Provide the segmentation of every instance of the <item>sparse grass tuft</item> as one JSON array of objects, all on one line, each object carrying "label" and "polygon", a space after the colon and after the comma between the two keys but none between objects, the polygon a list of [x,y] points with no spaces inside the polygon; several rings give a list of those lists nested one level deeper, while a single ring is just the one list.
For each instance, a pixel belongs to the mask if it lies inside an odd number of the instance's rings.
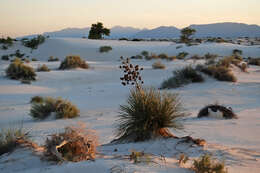
[{"label": "sparse grass tuft", "polygon": [[177,88],[190,83],[194,83],[203,82],[204,80],[204,79],[201,74],[198,73],[195,69],[190,66],[188,66],[178,70],[176,70],[173,72],[174,76],[163,82],[161,87],[162,89],[169,88]]},{"label": "sparse grass tuft", "polygon": [[226,173],[228,172],[226,168],[225,170],[225,164],[224,162],[220,162],[215,160],[212,160],[211,156],[207,154],[204,155],[199,158],[200,159],[194,160],[192,170],[196,171],[194,172],[197,173]]},{"label": "sparse grass tuft", "polygon": [[152,64],[153,69],[165,69],[166,67],[164,64],[159,61],[156,62]]},{"label": "sparse grass tuft", "polygon": [[114,140],[120,142],[134,142],[143,141],[158,137],[173,137],[170,133],[167,128],[182,129],[182,124],[178,120],[180,118],[185,116],[181,102],[178,94],[166,93],[168,92],[162,93],[159,91],[152,88],[148,89],[140,89],[136,88],[131,90],[131,92],[127,100],[127,105],[120,105],[120,112],[116,131],[116,135],[120,138]]},{"label": "sparse grass tuft", "polygon": [[105,53],[108,52],[112,50],[112,47],[110,46],[101,46],[99,49],[100,54],[101,53]]},{"label": "sparse grass tuft", "polygon": [[11,128],[7,129],[1,129],[0,132],[0,157],[3,154],[11,152],[16,148],[19,146],[17,140],[21,139],[25,139],[28,138],[28,133],[25,133],[23,129],[21,128]]},{"label": "sparse grass tuft", "polygon": [[82,60],[80,56],[70,55],[72,56],[67,56],[61,64],[59,68],[59,69],[63,70],[68,69],[79,68],[88,69],[89,67],[89,66],[83,59]]},{"label": "sparse grass tuft", "polygon": [[30,116],[31,116],[36,119],[44,119],[51,115],[51,113],[54,113],[56,119],[65,118],[74,118],[78,116],[79,116],[79,111],[77,107],[70,102],[66,100],[59,98],[56,99],[51,97],[45,97],[47,98],[43,98],[43,100],[39,102],[31,102],[32,104],[30,112]]},{"label": "sparse grass tuft", "polygon": [[47,159],[47,160],[59,162],[62,161],[68,161],[77,162],[85,160],[94,160],[96,156],[96,148],[98,145],[98,138],[95,131],[86,129],[83,125],[78,125],[80,126],[73,126],[67,127],[65,128],[65,132],[57,134],[53,134],[50,139],[47,138],[45,145],[46,150],[44,154],[44,155]]},{"label": "sparse grass tuft", "polygon": [[32,80],[36,80],[36,74],[33,68],[24,64],[23,63],[20,59],[16,58],[9,66],[6,70],[6,74],[8,78],[18,80],[27,80],[31,81]]},{"label": "sparse grass tuft", "polygon": [[38,67],[37,70],[39,72],[49,72],[50,70],[47,65],[43,64],[43,65]]}]

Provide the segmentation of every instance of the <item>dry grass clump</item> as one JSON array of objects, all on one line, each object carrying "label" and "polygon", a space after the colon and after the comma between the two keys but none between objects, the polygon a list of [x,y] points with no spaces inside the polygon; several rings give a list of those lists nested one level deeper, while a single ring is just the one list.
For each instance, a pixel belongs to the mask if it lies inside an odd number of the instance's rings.
[{"label": "dry grass clump", "polygon": [[50,70],[47,65],[43,64],[43,65],[38,67],[37,70],[39,72],[49,72]]},{"label": "dry grass clump", "polygon": [[216,103],[217,104],[210,104],[201,109],[198,114],[198,118],[205,117],[209,116],[209,109],[210,109],[215,112],[222,112],[223,118],[228,119],[238,118],[238,116],[233,112],[232,108],[228,108],[222,105],[220,105]]},{"label": "dry grass clump", "polygon": [[213,160],[210,155],[206,154],[204,155],[202,155],[199,159],[195,160],[194,159],[192,170],[196,172],[194,173],[226,173],[228,172],[226,168],[225,169],[225,164],[224,162],[220,162],[216,160]]},{"label": "dry grass clump", "polygon": [[98,138],[95,131],[93,130],[86,129],[83,125],[79,125],[78,127],[74,126],[66,127],[64,132],[57,134],[53,134],[50,139],[46,139],[45,145],[46,151],[45,149],[44,155],[47,160],[59,162],[62,161],[68,161],[77,162],[85,160],[94,160],[96,156],[96,148],[98,145]]},{"label": "dry grass clump", "polygon": [[110,46],[101,46],[99,49],[100,54],[101,53],[105,53],[108,52],[112,50],[112,47]]},{"label": "dry grass clump", "polygon": [[218,63],[219,66],[223,66],[229,68],[231,64],[233,64],[237,66],[242,62],[243,58],[241,56],[237,55],[231,55],[233,56],[226,57],[220,60]]},{"label": "dry grass clump", "polygon": [[178,70],[176,70],[173,72],[174,76],[163,82],[161,87],[162,89],[169,88],[177,88],[190,83],[194,83],[203,82],[204,80],[204,79],[201,74],[198,73],[195,69],[190,66],[188,66]]},{"label": "dry grass clump", "polygon": [[249,66],[250,65],[253,65],[260,66],[260,58],[250,58],[248,61]]},{"label": "dry grass clump", "polygon": [[237,79],[229,68],[225,66],[212,65],[210,66],[202,66],[200,69],[200,71],[212,77],[213,77],[218,80],[221,81],[236,82],[237,80]]},{"label": "dry grass clump", "polygon": [[59,58],[56,57],[55,59],[53,56],[50,56],[48,60],[48,62],[52,62],[59,61]]},{"label": "dry grass clump", "polygon": [[162,93],[159,91],[152,88],[148,89],[140,89],[136,88],[131,90],[131,92],[127,100],[127,105],[120,105],[120,111],[119,118],[117,122],[116,134],[118,138],[112,142],[134,142],[143,141],[158,137],[174,137],[167,128],[182,129],[182,124],[178,120],[180,118],[185,116],[181,102],[178,94],[166,93]]},{"label": "dry grass clump", "polygon": [[88,69],[89,67],[89,66],[84,60],[79,57],[81,56],[70,55],[72,56],[67,56],[61,64],[59,68],[59,69],[63,70],[68,69],[79,68]]},{"label": "dry grass clump", "polygon": [[20,59],[16,58],[8,67],[6,70],[6,74],[8,78],[18,80],[27,80],[31,81],[32,80],[36,80],[36,74],[33,68],[24,64]]},{"label": "dry grass clump", "polygon": [[33,98],[32,96],[30,103],[42,103],[44,100],[44,98],[40,96],[34,96]]},{"label": "dry grass clump", "polygon": [[216,54],[214,54],[208,53],[204,55],[204,57],[206,60],[211,59],[215,59],[219,56]]},{"label": "dry grass clump", "polygon": [[28,138],[28,133],[25,133],[23,129],[21,128],[9,128],[7,129],[1,129],[0,132],[0,157],[3,154],[10,152],[11,152],[19,146],[18,140],[20,140],[24,139],[24,140]]},{"label": "dry grass clump", "polygon": [[164,53],[162,53],[158,55],[158,58],[163,59],[168,59],[168,55]]},{"label": "dry grass clump", "polygon": [[166,67],[164,64],[159,61],[156,62],[152,64],[153,69],[165,69]]},{"label": "dry grass clump", "polygon": [[187,52],[181,52],[175,57],[178,59],[183,59],[189,55],[189,53]]},{"label": "dry grass clump", "polygon": [[42,102],[32,102],[32,104],[30,112],[30,116],[31,116],[36,119],[44,119],[51,115],[51,113],[54,113],[56,119],[65,118],[74,118],[79,116],[79,109],[74,105],[70,102],[66,100],[64,100],[60,98],[45,97]]}]

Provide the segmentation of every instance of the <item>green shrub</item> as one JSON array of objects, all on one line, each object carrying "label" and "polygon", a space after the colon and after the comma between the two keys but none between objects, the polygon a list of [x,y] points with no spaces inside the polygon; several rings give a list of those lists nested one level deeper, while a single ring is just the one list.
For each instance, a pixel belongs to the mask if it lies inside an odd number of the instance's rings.
[{"label": "green shrub", "polygon": [[7,61],[9,60],[9,56],[7,55],[2,55],[1,59]]},{"label": "green shrub", "polygon": [[144,58],[140,55],[135,55],[137,56],[132,56],[131,59],[142,59]]},{"label": "green shrub", "polygon": [[44,119],[51,115],[51,113],[55,113],[55,117],[56,119],[65,118],[73,118],[79,116],[79,111],[77,107],[70,102],[59,98],[56,99],[51,97],[45,97],[42,102],[38,103],[36,102],[32,102],[31,111],[30,109],[30,114],[33,118],[38,119]]},{"label": "green shrub", "polygon": [[260,58],[250,58],[248,62],[249,65],[253,65],[260,66]]},{"label": "green shrub", "polygon": [[141,54],[142,55],[145,57],[149,56],[149,52],[147,51],[142,51]]},{"label": "green shrub", "polygon": [[36,74],[33,68],[24,64],[19,59],[15,59],[9,66],[6,70],[6,74],[8,78],[18,80],[36,80]]},{"label": "green shrub", "polygon": [[178,120],[185,115],[182,105],[179,98],[178,94],[166,93],[161,93],[160,91],[153,89],[138,89],[136,88],[131,90],[131,92],[127,100],[127,105],[120,105],[120,112],[117,126],[116,133],[118,137],[117,141],[124,142],[135,142],[148,140],[153,138],[162,136],[162,129],[168,128],[181,129],[182,125]]},{"label": "green shrub", "polygon": [[242,55],[243,53],[243,51],[238,49],[235,49],[231,52],[235,55]]},{"label": "green shrub", "polygon": [[50,70],[44,63],[43,65],[38,67],[37,70],[39,72],[49,72]]},{"label": "green shrub", "polygon": [[204,55],[204,58],[207,60],[211,59],[215,59],[219,56],[216,54],[212,54],[208,53]]},{"label": "green shrub", "polygon": [[237,118],[237,115],[233,112],[232,108],[228,108],[224,106],[220,105],[216,103],[217,104],[210,104],[201,109],[198,114],[198,118],[205,117],[209,116],[209,109],[210,109],[215,112],[219,111],[222,112],[223,116],[223,118],[229,119],[236,118]]},{"label": "green shrub", "polygon": [[200,159],[194,160],[192,170],[196,171],[194,172],[197,173],[227,173],[227,169],[225,169],[225,165],[224,162],[219,162],[215,160],[212,160],[211,156],[207,154],[204,155],[199,158]]},{"label": "green shrub", "polygon": [[10,128],[8,129],[1,129],[0,132],[0,157],[3,154],[11,152],[20,145],[18,143],[17,140],[19,140],[28,138],[28,133],[25,133],[23,129],[21,128]]},{"label": "green shrub", "polygon": [[32,96],[30,103],[42,103],[44,100],[44,98],[40,96],[34,96],[33,98]]},{"label": "green shrub", "polygon": [[33,51],[33,49],[37,49],[39,45],[44,43],[45,41],[45,37],[42,35],[38,35],[37,37],[30,39],[22,40],[23,45],[32,49]]},{"label": "green shrub", "polygon": [[162,53],[158,55],[158,58],[163,59],[168,59],[168,55],[164,53]]},{"label": "green shrub", "polygon": [[233,64],[237,66],[238,66],[243,59],[242,58],[242,57],[234,55],[231,56],[227,57],[226,57],[220,60],[218,63],[219,66],[223,66],[229,68],[231,64]]},{"label": "green shrub", "polygon": [[102,53],[108,52],[112,50],[112,47],[110,46],[102,46],[99,48],[99,52]]},{"label": "green shrub", "polygon": [[190,54],[186,52],[181,52],[175,57],[178,59],[183,59]]},{"label": "green shrub", "polygon": [[79,57],[81,56],[70,55],[72,56],[67,56],[61,64],[59,68],[59,69],[63,70],[68,69],[78,68],[82,68],[86,69],[90,67],[89,66],[84,60]]},{"label": "green shrub", "polygon": [[56,57],[55,59],[53,56],[50,56],[48,60],[48,62],[60,61],[58,60],[60,59]]},{"label": "green shrub", "polygon": [[152,64],[153,69],[164,69],[167,67],[159,61],[156,62]]},{"label": "green shrub", "polygon": [[161,88],[165,89],[166,88],[177,88],[187,84],[192,83],[203,82],[204,80],[202,76],[196,70],[190,66],[188,66],[178,70],[176,70],[173,72],[174,76],[163,82]]},{"label": "green shrub", "polygon": [[35,58],[32,58],[31,61],[39,61]]}]

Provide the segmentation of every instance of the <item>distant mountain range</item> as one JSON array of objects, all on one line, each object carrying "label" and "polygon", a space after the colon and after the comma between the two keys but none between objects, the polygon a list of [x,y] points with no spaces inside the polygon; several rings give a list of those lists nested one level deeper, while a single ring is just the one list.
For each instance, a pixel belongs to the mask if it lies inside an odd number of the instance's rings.
[{"label": "distant mountain range", "polygon": [[[239,23],[231,23],[226,23],[205,24],[201,25],[190,25],[189,27],[196,29],[196,33],[195,36],[200,38],[205,37],[222,37],[226,38],[228,37],[232,38],[241,37],[260,37],[260,26],[256,25],[250,25]],[[110,36],[105,38],[115,39],[122,38],[122,37],[129,38],[159,39],[168,38],[178,38],[180,35],[180,29],[173,26],[162,26],[152,29],[141,29],[130,27],[114,26],[116,27],[110,28],[111,32]],[[69,28],[58,31],[52,32],[47,32],[43,35],[48,35],[52,37],[83,37],[83,36],[87,37],[90,29],[89,27],[85,28]]]}]

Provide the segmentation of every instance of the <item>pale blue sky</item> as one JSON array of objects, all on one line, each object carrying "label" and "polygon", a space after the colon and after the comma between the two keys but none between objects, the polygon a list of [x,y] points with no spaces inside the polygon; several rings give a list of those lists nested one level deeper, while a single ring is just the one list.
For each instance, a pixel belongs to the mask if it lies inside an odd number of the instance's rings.
[{"label": "pale blue sky", "polygon": [[126,26],[130,26],[142,28],[154,28],[161,25],[168,26],[176,26],[180,28],[193,24],[201,24],[221,22],[238,22],[250,24],[256,24],[260,25],[260,0],[0,0],[0,35],[20,36],[30,34],[41,33],[47,31],[53,31],[69,27],[87,27],[98,21],[103,22],[105,26],[110,27],[117,25]]}]

